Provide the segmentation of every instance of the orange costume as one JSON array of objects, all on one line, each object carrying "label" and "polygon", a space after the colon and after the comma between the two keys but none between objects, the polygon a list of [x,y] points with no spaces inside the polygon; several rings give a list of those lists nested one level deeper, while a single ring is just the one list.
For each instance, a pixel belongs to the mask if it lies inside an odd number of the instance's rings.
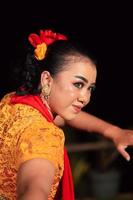
[{"label": "orange costume", "polygon": [[52,123],[47,121],[47,120],[38,110],[31,106],[19,103],[15,104],[10,103],[11,98],[12,94],[8,94],[0,101],[0,163],[0,200],[16,200],[16,178],[17,172],[21,164],[26,161],[35,158],[43,158],[47,159],[52,162],[55,167],[56,171],[54,179],[48,199],[49,200],[54,199],[60,180],[63,174],[64,166],[64,135],[63,131]]}]

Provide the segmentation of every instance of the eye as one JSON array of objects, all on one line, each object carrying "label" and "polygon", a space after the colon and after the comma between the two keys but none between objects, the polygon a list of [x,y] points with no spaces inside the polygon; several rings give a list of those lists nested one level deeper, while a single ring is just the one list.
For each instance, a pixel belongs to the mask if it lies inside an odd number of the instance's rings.
[{"label": "eye", "polygon": [[84,86],[84,83],[80,82],[76,82],[78,83],[74,83],[74,86],[80,89]]},{"label": "eye", "polygon": [[93,85],[88,88],[88,89],[91,93],[95,91],[96,87],[97,86]]}]

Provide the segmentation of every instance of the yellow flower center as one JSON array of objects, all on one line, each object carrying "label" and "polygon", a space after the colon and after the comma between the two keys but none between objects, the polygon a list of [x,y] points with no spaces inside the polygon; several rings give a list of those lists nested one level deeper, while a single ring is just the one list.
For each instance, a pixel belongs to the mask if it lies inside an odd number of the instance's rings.
[{"label": "yellow flower center", "polygon": [[41,60],[45,58],[45,54],[46,54],[47,47],[45,43],[44,43],[37,45],[37,46],[34,52],[35,54],[35,56],[37,60]]}]

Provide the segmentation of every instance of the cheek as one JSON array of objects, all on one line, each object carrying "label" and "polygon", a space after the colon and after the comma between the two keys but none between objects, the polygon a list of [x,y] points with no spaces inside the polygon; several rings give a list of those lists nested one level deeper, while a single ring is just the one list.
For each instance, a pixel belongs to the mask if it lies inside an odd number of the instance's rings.
[{"label": "cheek", "polygon": [[56,85],[52,88],[50,98],[50,103],[53,108],[53,105],[55,109],[55,107],[58,108],[64,108],[68,106],[75,100],[77,95],[74,88],[72,84],[68,84],[62,85],[63,84],[59,85]]},{"label": "cheek", "polygon": [[69,85],[65,87],[65,93],[66,93],[68,98],[71,97],[69,98],[74,98],[76,95],[75,89],[74,89],[73,85]]},{"label": "cheek", "polygon": [[73,98],[77,95],[76,94],[74,86],[70,83],[70,85],[68,82],[67,84],[63,84],[57,85],[59,86],[55,89],[58,90],[59,93],[62,97],[63,98],[67,99],[65,100],[72,98]]}]

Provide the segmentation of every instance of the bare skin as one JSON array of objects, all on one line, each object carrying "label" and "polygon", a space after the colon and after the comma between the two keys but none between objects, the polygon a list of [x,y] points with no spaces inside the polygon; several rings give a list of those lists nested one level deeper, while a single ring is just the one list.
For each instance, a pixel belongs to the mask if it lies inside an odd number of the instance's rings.
[{"label": "bare skin", "polygon": [[[127,147],[133,145],[133,130],[125,129],[123,129],[107,122],[96,117],[88,113],[81,111],[74,119],[65,121],[64,119],[59,116],[56,117],[54,121],[58,126],[63,126],[66,124],[67,124],[75,128],[83,130],[88,132],[88,133],[92,132],[100,134],[105,137],[111,140],[113,140],[112,141],[116,147],[116,148],[121,155],[128,161],[130,160],[130,156],[126,150]],[[82,124],[81,122],[82,120]]]},{"label": "bare skin", "polygon": [[27,161],[21,165],[21,166],[18,172],[17,181],[17,199],[20,200],[38,200],[36,199],[42,200],[40,199],[46,200],[48,199],[48,195],[50,191],[53,180],[54,179],[55,169],[52,163],[51,164],[48,160],[37,158],[38,159],[34,159]]},{"label": "bare skin", "polygon": [[46,102],[47,106],[48,104],[51,111],[53,115],[54,114],[61,116],[64,120],[69,120],[75,118],[76,116],[81,110],[84,107],[89,103],[91,96],[91,91],[95,85],[97,72],[95,66],[88,60],[84,60],[82,61],[73,63],[69,66],[65,66],[67,67],[62,71],[57,74],[56,77],[52,78],[48,72],[44,71],[42,74],[41,83],[42,85],[47,84],[49,85],[50,89],[50,94],[49,98]]}]

